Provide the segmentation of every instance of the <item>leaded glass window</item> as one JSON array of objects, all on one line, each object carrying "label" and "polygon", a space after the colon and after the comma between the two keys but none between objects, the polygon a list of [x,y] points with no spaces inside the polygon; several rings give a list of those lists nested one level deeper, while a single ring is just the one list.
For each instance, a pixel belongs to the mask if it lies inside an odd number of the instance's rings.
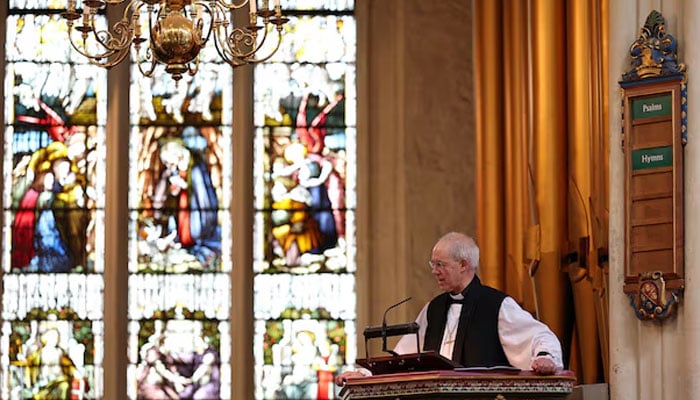
[{"label": "leaded glass window", "polygon": [[209,399],[230,398],[230,289],[230,215],[231,160],[232,68],[227,64],[217,63],[211,48],[202,54],[202,63],[196,76],[185,75],[177,83],[160,67],[153,78],[144,78],[134,64],[131,75],[130,205],[129,304],[129,397],[134,399],[193,398]]},{"label": "leaded glass window", "polygon": [[354,363],[356,354],[355,331],[355,220],[356,122],[355,58],[356,32],[352,1],[287,1],[285,9],[293,10],[282,47],[270,61],[255,67],[255,161],[254,292],[255,335],[254,339],[256,398],[335,398],[333,375]]},{"label": "leaded glass window", "polygon": [[[334,398],[332,376],[355,362],[355,188],[356,154],[355,25],[352,0],[281,0],[281,6],[290,17],[280,51],[270,60],[254,68],[254,166],[254,198],[243,200],[255,210],[253,266],[243,265],[254,279],[254,322],[235,315],[236,305],[231,303],[233,238],[231,209],[233,156],[241,150],[232,147],[233,69],[220,61],[211,46],[203,51],[199,72],[175,82],[159,68],[154,78],[144,78],[133,63],[130,68],[128,132],[115,132],[106,115],[126,93],[107,96],[107,70],[91,65],[69,47],[65,23],[58,14],[66,7],[65,0],[10,0],[3,6],[5,18],[3,193],[2,312],[0,344],[0,398],[103,398],[105,391],[104,373],[125,368],[127,398],[232,398],[232,335],[251,329],[234,329],[235,323],[253,328],[252,348],[255,358],[255,397]],[[128,219],[117,221],[128,229],[126,266],[128,273],[127,310],[105,307],[105,276],[115,265],[104,242],[120,227],[104,226],[115,205],[106,200],[105,158],[117,152],[106,145],[108,135],[128,135],[129,150],[117,164],[128,173],[128,185],[116,189],[128,192]],[[126,365],[104,365],[105,331],[114,332],[104,321],[109,312],[127,316]],[[97,15],[101,25],[107,27],[105,15]]]},{"label": "leaded glass window", "polygon": [[104,173],[99,160],[104,159],[105,101],[106,72],[75,56],[65,40],[65,25],[57,13],[57,2],[44,0],[26,1],[10,1],[6,22],[4,177],[3,196],[4,223],[2,340],[1,344],[2,398],[67,398],[71,394],[88,398],[102,397],[103,312],[104,204]]}]

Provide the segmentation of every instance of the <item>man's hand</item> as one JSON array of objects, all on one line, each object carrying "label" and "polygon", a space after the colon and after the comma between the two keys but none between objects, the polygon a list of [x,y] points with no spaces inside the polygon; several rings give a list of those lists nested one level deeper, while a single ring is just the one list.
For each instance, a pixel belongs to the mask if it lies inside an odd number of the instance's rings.
[{"label": "man's hand", "polygon": [[549,356],[539,356],[533,361],[531,367],[534,372],[540,375],[552,375],[557,371],[557,367],[553,359]]},{"label": "man's hand", "polygon": [[336,376],[335,381],[336,385],[341,387],[344,386],[348,378],[364,377],[362,376],[365,376],[361,373],[357,371],[346,371]]}]

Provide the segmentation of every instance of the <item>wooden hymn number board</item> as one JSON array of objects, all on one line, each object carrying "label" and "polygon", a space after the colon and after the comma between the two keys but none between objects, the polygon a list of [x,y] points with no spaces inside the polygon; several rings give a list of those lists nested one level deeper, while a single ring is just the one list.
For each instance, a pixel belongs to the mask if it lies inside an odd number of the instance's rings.
[{"label": "wooden hymn number board", "polygon": [[685,65],[677,61],[677,40],[666,31],[664,16],[654,9],[648,16],[637,37],[630,47],[631,69],[622,75],[621,85],[622,89],[623,125],[622,139],[625,156],[625,274],[623,291],[629,296],[636,316],[643,320],[663,320],[675,314],[684,286],[683,159],[683,146],[686,140],[687,92]]},{"label": "wooden hymn number board", "polygon": [[625,283],[624,290],[632,299],[635,312],[640,319],[664,319],[673,313],[684,284],[683,170],[682,105],[684,101],[684,75],[675,76],[623,84],[624,121],[623,126],[623,147],[625,154]]}]

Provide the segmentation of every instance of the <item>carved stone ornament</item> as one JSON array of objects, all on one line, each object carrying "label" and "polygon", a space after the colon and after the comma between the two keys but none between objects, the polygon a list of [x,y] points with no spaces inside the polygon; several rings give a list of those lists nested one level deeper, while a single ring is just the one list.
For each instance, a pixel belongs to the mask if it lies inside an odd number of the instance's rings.
[{"label": "carved stone ornament", "polygon": [[665,32],[665,24],[663,16],[659,12],[654,10],[648,16],[644,25],[641,29],[638,37],[633,43],[630,48],[630,52],[633,67],[627,73],[623,74],[622,81],[630,81],[648,78],[679,74],[685,71],[685,64],[677,62],[677,43],[675,38]]},{"label": "carved stone ornament", "polygon": [[665,319],[671,315],[675,314],[675,308],[677,307],[681,290],[668,288],[663,277],[663,273],[659,271],[649,273],[641,274],[640,273],[637,290],[629,293],[630,302],[635,311],[636,316],[642,320],[661,320]]}]

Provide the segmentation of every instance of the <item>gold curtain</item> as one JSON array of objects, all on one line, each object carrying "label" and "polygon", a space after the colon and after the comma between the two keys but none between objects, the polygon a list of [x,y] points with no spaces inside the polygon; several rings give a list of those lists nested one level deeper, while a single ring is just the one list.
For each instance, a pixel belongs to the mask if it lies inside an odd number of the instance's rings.
[{"label": "gold curtain", "polygon": [[475,86],[477,102],[477,173],[478,235],[482,249],[481,276],[486,283],[506,291],[555,331],[562,341],[568,368],[576,372],[581,383],[607,381],[607,267],[604,256],[607,252],[607,112],[607,31],[607,1],[509,0],[487,1],[475,0]]}]

